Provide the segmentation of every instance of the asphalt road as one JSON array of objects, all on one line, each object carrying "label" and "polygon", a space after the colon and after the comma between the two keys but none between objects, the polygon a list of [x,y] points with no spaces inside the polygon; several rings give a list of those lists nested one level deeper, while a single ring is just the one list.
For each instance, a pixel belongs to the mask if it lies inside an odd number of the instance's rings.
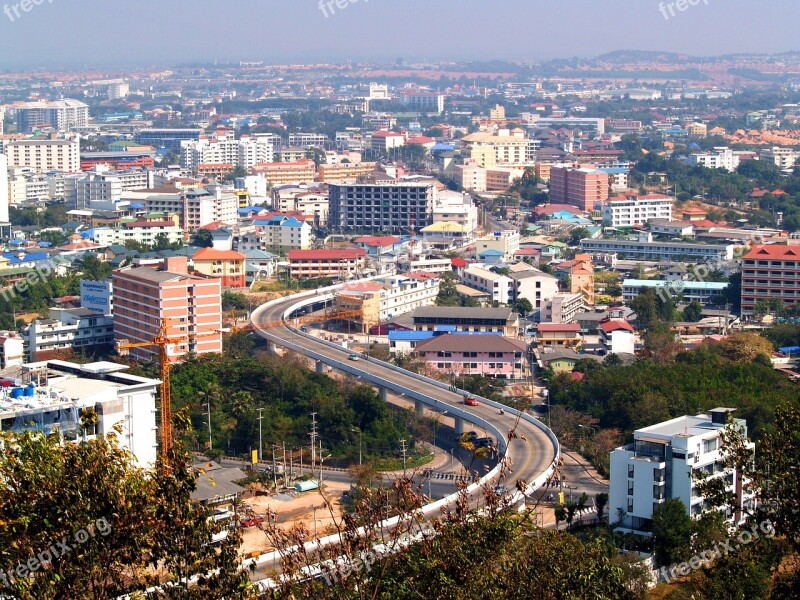
[{"label": "asphalt road", "polygon": [[[458,393],[430,385],[411,376],[396,371],[375,360],[360,360],[347,363],[352,367],[403,387],[423,394],[436,400],[436,410],[441,412],[450,407],[468,408],[470,412],[492,423],[502,432],[514,432],[513,438],[509,440],[507,454],[511,466],[505,482],[511,489],[519,479],[529,483],[546,471],[554,458],[554,449],[548,437],[538,428],[507,413],[501,415],[497,409],[483,404],[473,407],[464,407],[462,396]],[[287,327],[273,327],[257,331],[260,336],[278,345],[288,341],[332,360],[345,361],[352,352],[345,349],[334,348],[309,335],[296,333]],[[284,314],[298,300],[288,299],[254,313],[254,324],[281,321]],[[467,424],[466,429],[472,428]]]}]

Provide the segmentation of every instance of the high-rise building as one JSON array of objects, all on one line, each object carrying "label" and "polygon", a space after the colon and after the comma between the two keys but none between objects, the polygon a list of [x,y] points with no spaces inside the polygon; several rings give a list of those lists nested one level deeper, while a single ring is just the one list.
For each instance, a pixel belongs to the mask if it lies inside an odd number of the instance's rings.
[{"label": "high-rise building", "polygon": [[7,158],[4,154],[0,154],[0,226],[9,223],[9,197],[8,174],[8,162]]},{"label": "high-rise building", "polygon": [[75,135],[67,138],[37,139],[21,139],[4,143],[4,150],[8,158],[8,167],[29,167],[37,172],[59,171],[69,173],[75,173],[81,170],[79,137]]},{"label": "high-rise building", "polygon": [[588,169],[577,169],[558,167],[553,167],[550,172],[550,198],[552,204],[568,204],[588,212],[595,210],[596,205],[601,204],[609,198],[609,177],[607,173],[598,170]]},{"label": "high-rise building", "polygon": [[800,246],[774,245],[756,245],[742,259],[741,306],[742,316],[754,315],[756,304],[761,300],[779,299],[786,308],[800,303]]},{"label": "high-rise building", "polygon": [[366,233],[385,232],[407,232],[429,226],[433,221],[433,210],[436,192],[433,184],[407,183],[394,183],[392,184],[361,184],[343,185],[331,184],[329,190],[329,226],[341,230],[352,230]]},{"label": "high-rise building", "polygon": [[12,107],[16,112],[17,125],[20,132],[28,133],[38,129],[49,127],[61,131],[67,131],[74,128],[87,126],[89,122],[89,107],[85,103],[72,99],[63,99],[65,100],[49,101],[44,100],[22,103]]},{"label": "high-rise building", "polygon": [[[754,493],[741,471],[725,466],[722,461],[723,440],[721,434],[733,409],[718,408],[695,416],[684,416],[634,431],[634,442],[611,452],[609,508],[610,514],[619,516],[618,530],[648,536],[652,535],[653,514],[659,505],[670,499],[681,499],[692,518],[697,518],[705,512],[718,507],[711,507],[695,487],[695,474],[704,473],[709,476],[718,477],[724,482],[725,489],[733,494],[735,501],[733,506],[721,507],[728,520],[738,523],[742,520],[744,510],[753,507]],[[746,437],[746,421],[736,418],[737,423]],[[754,444],[747,442],[749,449],[754,450]]]},{"label": "high-rise building", "polygon": [[272,162],[273,158],[273,147],[271,143],[261,140],[251,139],[245,135],[239,140],[222,135],[215,138],[181,142],[181,167],[195,171],[203,164],[228,164],[245,169],[249,169],[260,163]]},{"label": "high-rise building", "polygon": [[80,175],[68,176],[64,178],[64,188],[65,200],[70,207],[81,210],[114,210],[119,202],[123,192],[147,188],[148,180],[147,170],[137,170],[113,171],[105,165],[97,165],[93,170]]},{"label": "high-rise building", "polygon": [[[156,338],[163,323],[165,323],[168,336],[182,339],[177,344],[167,347],[167,356],[171,362],[179,361],[188,353],[218,353],[222,351],[221,323],[221,279],[188,273],[188,261],[186,257],[166,258],[159,268],[139,266],[130,267],[114,272],[112,278],[114,293],[114,336],[117,341],[148,342]],[[158,355],[158,347],[130,348],[131,354],[141,359],[155,359]]]}]

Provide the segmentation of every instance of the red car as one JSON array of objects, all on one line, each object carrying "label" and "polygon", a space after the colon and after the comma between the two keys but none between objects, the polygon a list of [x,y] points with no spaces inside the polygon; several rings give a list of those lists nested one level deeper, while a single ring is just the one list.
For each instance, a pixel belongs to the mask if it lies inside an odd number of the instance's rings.
[{"label": "red car", "polygon": [[479,406],[479,402],[474,397],[468,396],[464,396],[464,404],[470,406]]},{"label": "red car", "polygon": [[245,519],[241,521],[241,527],[251,527],[264,522],[264,518],[260,516],[254,516]]}]

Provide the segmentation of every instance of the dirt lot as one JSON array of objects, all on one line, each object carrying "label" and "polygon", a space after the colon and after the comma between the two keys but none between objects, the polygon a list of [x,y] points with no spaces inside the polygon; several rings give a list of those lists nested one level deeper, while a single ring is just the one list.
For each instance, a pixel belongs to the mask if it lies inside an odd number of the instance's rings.
[{"label": "dirt lot", "polygon": [[[318,490],[301,493],[291,492],[274,496],[245,496],[243,503],[250,506],[257,515],[264,515],[268,509],[275,510],[280,527],[287,530],[296,525],[303,524],[310,533],[309,539],[314,538],[314,507],[318,507],[316,514],[316,525],[318,537],[325,535],[328,528],[332,527],[334,518],[338,519],[341,514],[340,500],[342,493],[349,489],[349,483],[324,482],[322,493]],[[242,552],[246,555],[257,552],[261,553],[273,550],[265,534],[256,525],[243,530]],[[332,500],[334,509],[333,516],[324,505],[323,493]]]}]

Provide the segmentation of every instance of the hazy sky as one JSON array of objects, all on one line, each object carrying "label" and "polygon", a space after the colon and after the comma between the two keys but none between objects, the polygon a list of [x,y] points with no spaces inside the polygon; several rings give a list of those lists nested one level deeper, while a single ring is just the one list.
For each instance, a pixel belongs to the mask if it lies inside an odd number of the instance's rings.
[{"label": "hazy sky", "polygon": [[325,17],[318,0],[35,0],[29,12],[22,11],[18,0],[0,0],[0,70],[22,67],[109,66],[116,64],[173,64],[190,61],[257,59],[267,61],[316,61],[422,59],[541,59],[576,56],[592,56],[616,49],[668,50],[705,55],[755,51],[776,52],[800,49],[800,0],[687,0],[686,11],[661,9],[658,0],[338,0]]}]

